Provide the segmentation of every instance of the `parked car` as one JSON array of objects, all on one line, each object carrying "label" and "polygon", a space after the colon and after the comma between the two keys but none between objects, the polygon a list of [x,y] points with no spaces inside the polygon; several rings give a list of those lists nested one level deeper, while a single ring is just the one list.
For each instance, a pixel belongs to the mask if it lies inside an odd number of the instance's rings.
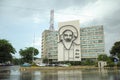
[{"label": "parked car", "polygon": [[59,64],[60,67],[68,67],[70,65],[66,64]]},{"label": "parked car", "polygon": [[46,66],[46,64],[42,64],[44,63],[40,64],[35,64],[38,66]]},{"label": "parked car", "polygon": [[12,64],[0,63],[0,66],[13,66],[13,64]]},{"label": "parked car", "polygon": [[26,63],[22,64],[22,67],[30,67],[31,65],[31,64],[24,62]]}]

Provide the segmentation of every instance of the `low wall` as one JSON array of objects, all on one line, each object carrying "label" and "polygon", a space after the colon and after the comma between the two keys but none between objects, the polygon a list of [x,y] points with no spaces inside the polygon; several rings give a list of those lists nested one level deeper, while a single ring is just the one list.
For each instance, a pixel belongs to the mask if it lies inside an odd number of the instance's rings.
[{"label": "low wall", "polygon": [[31,66],[33,67],[20,67],[20,70],[23,70],[21,71],[26,70],[67,70],[80,69],[98,69],[98,67],[92,66],[76,66],[62,67],[37,67]]}]

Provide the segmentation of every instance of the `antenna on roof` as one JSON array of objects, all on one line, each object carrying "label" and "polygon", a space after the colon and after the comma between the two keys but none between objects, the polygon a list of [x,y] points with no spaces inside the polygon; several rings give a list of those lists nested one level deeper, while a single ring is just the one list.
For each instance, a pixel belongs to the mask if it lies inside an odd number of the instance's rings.
[{"label": "antenna on roof", "polygon": [[49,30],[54,31],[54,10],[51,10],[50,15],[50,25]]}]

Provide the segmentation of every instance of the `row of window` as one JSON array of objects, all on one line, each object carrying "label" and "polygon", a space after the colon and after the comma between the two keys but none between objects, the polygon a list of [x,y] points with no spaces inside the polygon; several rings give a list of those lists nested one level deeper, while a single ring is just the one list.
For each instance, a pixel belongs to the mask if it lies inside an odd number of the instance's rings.
[{"label": "row of window", "polygon": [[75,53],[75,55],[79,55],[79,53]]},{"label": "row of window", "polygon": [[97,54],[93,53],[95,54],[84,53],[86,54],[81,54],[81,57],[88,57],[86,56],[91,57],[92,56],[93,57],[97,57]]},{"label": "row of window", "polygon": [[82,48],[82,49],[85,48],[83,49],[87,48],[91,49],[96,48],[103,48],[105,46],[96,46],[98,47],[92,46],[85,46],[83,47]]},{"label": "row of window", "polygon": [[81,44],[93,44],[96,43],[94,44],[99,43],[103,43],[103,40],[91,40],[89,41],[81,41]]},{"label": "row of window", "polygon": [[105,45],[103,44],[81,44],[81,47],[87,47],[87,46],[91,47],[89,46],[93,47],[97,47],[101,46],[101,47]]},{"label": "row of window", "polygon": [[84,33],[81,33],[80,36],[84,36],[97,35],[102,35],[104,33],[102,32],[88,32]]},{"label": "row of window", "polygon": [[81,58],[79,56],[75,56],[75,58]]},{"label": "row of window", "polygon": [[92,31],[96,31],[103,30],[103,26],[93,26],[93,27],[81,28],[81,30],[79,31],[83,32]]},{"label": "row of window", "polygon": [[79,39],[81,40],[90,40],[99,39],[103,39],[103,36],[84,36]]},{"label": "row of window", "polygon": [[83,53],[88,53],[93,52],[91,53],[98,52],[104,52],[104,49],[85,49],[80,51]]}]

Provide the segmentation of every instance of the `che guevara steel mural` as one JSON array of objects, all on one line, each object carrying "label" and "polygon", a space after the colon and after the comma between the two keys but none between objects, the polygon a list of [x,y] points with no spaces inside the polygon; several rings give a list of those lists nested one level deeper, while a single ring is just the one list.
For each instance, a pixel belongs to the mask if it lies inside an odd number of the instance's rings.
[{"label": "che guevara steel mural", "polygon": [[58,47],[58,61],[80,61],[81,60],[81,56],[80,43],[80,34],[79,29],[80,31],[79,26],[69,25],[69,22],[68,25],[64,25],[63,23],[63,25],[59,27],[59,32]]}]

